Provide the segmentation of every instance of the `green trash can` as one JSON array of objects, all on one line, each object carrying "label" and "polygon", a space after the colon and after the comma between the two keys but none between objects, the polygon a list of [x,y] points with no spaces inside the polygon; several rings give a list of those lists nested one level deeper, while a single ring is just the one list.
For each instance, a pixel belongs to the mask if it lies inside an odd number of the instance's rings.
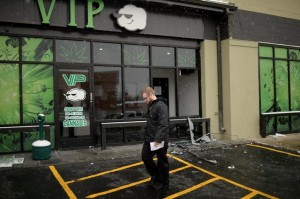
[{"label": "green trash can", "polygon": [[45,160],[50,158],[51,156],[51,144],[49,141],[45,140],[44,139],[44,135],[43,122],[45,121],[45,117],[44,114],[40,114],[38,115],[39,127],[39,140],[36,141],[32,143],[32,158],[35,160]]},{"label": "green trash can", "polygon": [[32,156],[34,160],[45,160],[50,158],[51,156],[51,143],[49,141],[45,140],[38,140],[32,143]]}]

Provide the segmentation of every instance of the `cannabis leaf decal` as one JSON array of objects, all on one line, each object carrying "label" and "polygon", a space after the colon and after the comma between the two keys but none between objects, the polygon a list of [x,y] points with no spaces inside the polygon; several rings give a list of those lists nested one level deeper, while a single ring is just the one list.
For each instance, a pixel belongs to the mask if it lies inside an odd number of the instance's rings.
[{"label": "cannabis leaf decal", "polygon": [[61,46],[60,45],[60,49],[63,51],[59,55],[64,58],[64,61],[69,62],[84,62],[89,58],[86,55],[86,47],[82,47],[82,48],[78,50],[77,48],[78,48],[76,44],[74,43],[73,43],[70,49],[65,48],[67,47]]},{"label": "cannabis leaf decal", "polygon": [[131,52],[126,50],[124,50],[124,55],[125,63],[131,65],[147,65],[148,61],[147,57],[147,53],[146,50],[140,49],[136,47]]}]

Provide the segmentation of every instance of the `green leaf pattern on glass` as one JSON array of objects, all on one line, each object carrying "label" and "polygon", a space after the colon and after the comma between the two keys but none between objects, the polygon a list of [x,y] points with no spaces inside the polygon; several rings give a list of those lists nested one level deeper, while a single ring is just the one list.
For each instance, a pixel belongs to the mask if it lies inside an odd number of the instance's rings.
[{"label": "green leaf pattern on glass", "polygon": [[274,94],[274,88],[273,84],[274,74],[272,63],[272,60],[262,59],[260,61],[260,88],[261,94],[260,92],[261,98],[261,111],[262,113],[275,111]]},{"label": "green leaf pattern on glass", "polygon": [[[276,75],[276,86],[275,84],[276,92],[276,111],[278,112],[285,111],[289,111],[289,103],[288,84],[288,65],[287,61],[281,60],[277,60],[275,61]],[[279,116],[281,117],[277,117],[277,131],[284,131],[289,129],[288,123],[289,121],[288,117],[284,116]]]},{"label": "green leaf pattern on glass", "polygon": [[23,119],[25,124],[32,123],[37,123],[37,114],[41,113],[45,114],[45,122],[54,122],[54,113],[53,115],[54,110],[53,73],[53,67],[50,65],[41,65],[43,64],[33,65],[29,64],[27,65],[23,65],[22,77],[23,83]]},{"label": "green leaf pattern on glass", "polygon": [[10,132],[8,133],[1,133],[0,136],[0,152],[10,152],[19,151],[21,150],[20,133],[16,132]]},{"label": "green leaf pattern on glass", "polygon": [[20,103],[19,98],[19,69],[18,64],[3,63],[1,64],[0,65],[0,102],[1,106],[0,111],[0,125],[20,124]]},{"label": "green leaf pattern on glass", "polygon": [[300,49],[290,49],[289,52],[289,58],[292,60],[300,60]]},{"label": "green leaf pattern on glass", "polygon": [[19,39],[18,37],[4,36],[0,36],[0,60],[11,61],[18,61],[19,59]]},{"label": "green leaf pattern on glass", "polygon": [[[294,61],[288,61],[285,56],[287,51],[286,49],[278,48],[277,47],[276,56],[282,59],[275,59],[275,62],[271,59],[260,59],[260,91],[261,113],[272,112],[289,111],[291,106],[291,111],[300,111],[300,61],[300,50],[296,49],[289,49],[289,59]],[[275,121],[275,117],[270,118],[267,124],[266,129],[267,134],[275,131],[274,127],[277,125],[277,132],[285,131],[289,130],[289,116],[279,116]],[[300,116],[291,116],[291,130],[300,130]],[[265,55],[264,50],[267,50],[270,55],[270,48],[260,47],[260,56]],[[275,67],[276,74],[274,74],[273,67],[273,63]],[[275,87],[276,93],[274,90],[274,79],[276,83]],[[290,97],[289,94],[289,86],[290,88]],[[274,96],[276,98],[274,101]]]},{"label": "green leaf pattern on glass", "polygon": [[[300,109],[300,62],[291,61],[290,64],[290,81],[291,99],[291,110],[295,111],[299,111]],[[300,128],[300,117],[298,116],[293,116],[292,119],[292,130],[299,130]]]},{"label": "green leaf pattern on glass", "polygon": [[22,60],[25,61],[32,61],[49,62],[53,62],[53,41],[49,39],[33,38],[23,38],[22,43],[23,47],[22,48]]},{"label": "green leaf pattern on glass", "polygon": [[[20,45],[18,37],[0,36],[0,60],[9,61],[12,63],[0,63],[0,102],[1,106],[0,111],[0,125],[19,125],[22,119],[25,124],[39,123],[37,121],[37,115],[40,113],[45,113],[47,123],[54,122],[54,107],[53,76],[53,65],[37,64],[22,64],[22,78],[20,75],[20,68],[19,64],[14,62],[19,61],[19,51]],[[22,50],[22,61],[41,62],[53,62],[53,41],[49,39],[29,38],[21,38]],[[21,150],[20,135],[19,131],[12,133],[0,133],[0,152],[12,152]],[[20,103],[23,103],[23,112],[20,114]],[[20,87],[22,85],[22,99],[20,97]],[[21,77],[22,84],[19,83]]]}]

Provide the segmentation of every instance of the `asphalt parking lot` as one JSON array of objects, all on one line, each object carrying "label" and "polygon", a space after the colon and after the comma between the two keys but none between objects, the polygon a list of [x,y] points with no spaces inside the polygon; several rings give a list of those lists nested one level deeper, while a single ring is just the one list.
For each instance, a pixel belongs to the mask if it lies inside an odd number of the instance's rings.
[{"label": "asphalt parking lot", "polygon": [[[139,156],[139,145],[135,152],[131,151],[126,155],[118,157],[106,153],[106,158],[93,158],[93,153],[84,152],[91,159],[84,159],[84,161],[68,162],[63,161],[58,164],[53,160],[39,166],[6,168],[0,170],[0,198],[29,198],[33,199],[50,198],[142,198],[231,198],[282,198],[293,199],[299,198],[300,192],[300,154],[296,151],[275,148],[260,144],[250,143],[230,144],[209,148],[179,144],[174,144],[169,147],[170,170],[170,186],[168,190],[156,191],[145,187],[145,183],[149,180]],[[126,153],[123,148],[122,154]],[[102,153],[98,151],[98,155]]]}]

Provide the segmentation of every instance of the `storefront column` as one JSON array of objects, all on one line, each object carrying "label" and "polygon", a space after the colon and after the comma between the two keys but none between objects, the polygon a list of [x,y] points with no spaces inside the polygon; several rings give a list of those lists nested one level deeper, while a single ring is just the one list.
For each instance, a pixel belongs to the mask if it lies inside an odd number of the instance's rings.
[{"label": "storefront column", "polygon": [[218,107],[218,97],[217,64],[217,42],[212,40],[206,40],[201,43],[201,51],[200,49],[201,57],[201,80],[202,102],[202,116],[211,118],[211,131],[216,139],[221,139],[222,137],[219,131]]},{"label": "storefront column", "polygon": [[223,134],[223,138],[233,140],[260,137],[259,132],[259,82],[258,59],[258,43],[256,42],[229,39],[222,41],[222,47],[223,87],[223,96],[224,118],[224,126],[227,131]]}]

